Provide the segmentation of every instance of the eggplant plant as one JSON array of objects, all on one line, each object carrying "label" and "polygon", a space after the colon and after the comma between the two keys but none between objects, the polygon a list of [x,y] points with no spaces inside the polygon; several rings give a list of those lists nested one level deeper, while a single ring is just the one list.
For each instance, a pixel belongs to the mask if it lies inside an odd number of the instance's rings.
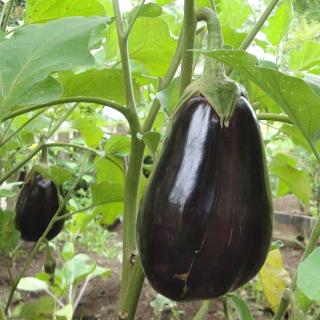
[{"label": "eggplant plant", "polygon": [[[44,242],[49,241],[61,233],[68,220],[83,212],[88,213],[88,221],[93,220],[105,210],[123,213],[123,237],[121,283],[118,307],[118,319],[134,320],[145,276],[157,292],[175,301],[205,300],[193,319],[204,319],[214,297],[223,302],[225,317],[229,319],[228,300],[234,303],[241,319],[252,319],[248,306],[234,291],[252,279],[259,271],[267,258],[272,238],[272,204],[268,170],[259,121],[285,123],[295,130],[312,156],[320,163],[319,142],[319,82],[301,78],[301,70],[309,69],[316,75],[315,59],[300,65],[294,57],[291,62],[297,72],[293,76],[281,71],[285,68],[269,61],[260,61],[245,50],[253,44],[267,50],[271,44],[280,53],[287,30],[281,30],[276,38],[273,27],[290,20],[291,4],[271,0],[254,24],[248,19],[250,10],[245,1],[221,0],[217,8],[213,0],[204,1],[184,0],[183,13],[173,1],[141,2],[128,13],[119,0],[93,1],[91,5],[81,3],[71,8],[64,0],[51,12],[37,2],[27,1],[27,8],[10,0],[4,4],[0,18],[0,115],[1,127],[0,146],[1,162],[0,191],[7,199],[16,196],[20,182],[14,182],[20,170],[34,168],[26,177],[16,201],[16,219],[10,205],[0,212],[0,250],[9,262],[15,247],[2,244],[4,237],[35,242],[34,246],[18,274],[13,276],[10,263],[6,265],[11,284],[6,301],[0,301],[0,319],[10,319],[15,292],[25,280],[25,273]],[[320,219],[318,219],[306,247],[303,259],[289,288],[285,290],[274,315],[274,320],[282,319],[290,304],[291,319],[298,319],[309,312],[312,302],[320,300],[316,283],[306,286],[310,272],[317,279],[312,267],[319,258],[316,248],[320,233]],[[66,168],[66,163],[44,167],[37,166],[37,156],[44,150],[51,152],[51,158],[61,148],[75,151],[82,163],[73,164],[73,175]],[[120,113],[128,128],[129,136],[112,135],[106,139],[106,120],[100,111],[104,107]],[[92,201],[90,205],[82,207],[70,199],[86,174]],[[81,134],[82,140],[71,143],[54,139],[56,132],[66,123]],[[53,282],[56,263],[45,267]],[[18,12],[23,12],[24,26],[16,26]],[[293,186],[292,191],[308,200],[306,193]],[[239,32],[246,19],[251,28]],[[265,32],[267,41],[257,37],[259,32]],[[278,175],[290,186],[286,174]],[[307,181],[294,171],[300,183]],[[255,94],[259,96],[260,108],[256,106]],[[67,185],[67,190],[61,198],[60,190]]]}]

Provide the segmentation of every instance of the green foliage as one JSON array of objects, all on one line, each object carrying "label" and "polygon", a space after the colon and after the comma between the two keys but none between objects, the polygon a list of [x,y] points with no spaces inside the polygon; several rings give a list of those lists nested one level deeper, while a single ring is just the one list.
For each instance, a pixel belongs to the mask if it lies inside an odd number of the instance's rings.
[{"label": "green foliage", "polygon": [[319,270],[320,258],[320,248],[316,248],[298,267],[297,280],[297,286],[306,297],[311,300],[316,301],[320,301],[320,274]]},{"label": "green foliage", "polygon": [[[75,74],[71,71],[67,71],[59,73],[59,81],[63,87],[63,93],[62,97],[66,98],[79,96],[101,98],[117,101],[119,103],[125,104],[125,89],[122,70],[117,69],[105,69],[99,70],[93,69],[80,73]],[[135,95],[138,100],[140,99],[140,93],[139,88],[136,82],[134,82],[134,87]]]},{"label": "green foliage", "polygon": [[4,116],[17,106],[40,104],[58,98],[61,94],[62,89],[59,83],[51,77],[51,73],[76,67],[93,65],[94,60],[88,50],[88,43],[91,31],[98,26],[106,22],[106,18],[95,18],[71,17],[49,22],[40,26],[28,25],[15,31],[14,36],[0,43],[0,75],[1,83],[0,106],[1,116]]},{"label": "green foliage", "polygon": [[[133,61],[134,65],[134,69],[155,76],[163,76],[167,70],[176,46],[176,42],[171,35],[169,29],[167,22],[163,18],[159,17],[153,18],[141,17],[136,22],[129,39],[129,51],[130,57]],[[106,37],[108,41],[106,43],[106,59],[109,61],[119,62],[120,58],[117,46],[117,40],[115,24],[112,24],[108,30]]]},{"label": "green foliage", "polygon": [[263,30],[268,39],[273,46],[278,46],[281,40],[287,35],[289,28],[291,22],[293,17],[293,10],[292,5],[290,0],[288,0],[279,5],[272,16],[268,20],[268,24]]},{"label": "green foliage", "polygon": [[92,0],[85,2],[71,2],[67,0],[49,0],[44,1],[38,0],[28,0],[25,12],[26,23],[35,23],[44,21],[57,19],[65,17],[76,16],[83,16],[87,17],[92,16],[104,16],[111,13],[107,11],[102,2],[106,2],[108,1]]},{"label": "green foliage", "polygon": [[15,229],[14,224],[14,213],[11,211],[4,211],[0,208],[0,251],[2,255],[9,255],[11,251],[15,249],[16,245],[17,246],[20,239],[20,233]]},{"label": "green foliage", "polygon": [[293,193],[307,205],[308,205],[310,199],[311,191],[311,183],[309,175],[305,171],[296,169],[296,161],[292,158],[287,155],[278,153],[274,157],[272,161],[269,166],[270,172],[278,176],[283,182],[287,184],[287,185]]},{"label": "green foliage", "polygon": [[239,50],[217,50],[207,54],[211,57],[215,58],[228,64],[247,77],[265,91],[268,95],[274,99],[288,115],[294,124],[298,127],[308,140],[313,147],[316,146],[320,137],[320,109],[316,107],[320,104],[320,96],[316,94],[306,82],[299,78],[287,75],[279,71],[264,67],[259,66],[255,56]]}]

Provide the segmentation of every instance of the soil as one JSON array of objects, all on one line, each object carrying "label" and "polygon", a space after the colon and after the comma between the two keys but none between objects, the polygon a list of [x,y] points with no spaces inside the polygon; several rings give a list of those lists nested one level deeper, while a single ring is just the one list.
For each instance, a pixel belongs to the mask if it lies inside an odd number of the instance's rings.
[{"label": "soil", "polygon": [[[77,252],[81,252],[89,255],[96,261],[98,265],[109,267],[112,271],[112,275],[108,279],[100,278],[95,278],[90,282],[80,303],[75,313],[74,320],[117,320],[117,304],[118,294],[120,290],[120,274],[121,266],[120,262],[115,259],[108,259],[92,253],[83,248],[77,248]],[[179,317],[175,315],[171,308],[165,310],[159,315],[155,314],[154,310],[151,303],[158,294],[145,282],[138,308],[135,320],[191,320],[196,313],[202,302],[177,303],[174,310],[181,312]],[[297,266],[302,254],[302,250],[286,247],[282,249],[282,253],[286,269],[292,274]],[[6,296],[10,287],[10,283],[5,266],[5,261],[0,256],[0,301],[6,301]],[[23,265],[29,253],[32,249],[32,244],[23,243],[23,247],[19,256],[12,268],[13,275],[17,274]],[[271,319],[272,316],[267,306],[258,308],[253,302],[250,306],[255,320],[264,320]],[[223,320],[222,305],[220,301],[215,301],[209,310],[206,320]],[[33,275],[42,270],[44,261],[43,253],[38,253],[36,257],[27,271],[26,275]],[[19,293],[14,301],[13,305],[17,305],[23,301],[29,301],[38,297],[34,294]]]}]

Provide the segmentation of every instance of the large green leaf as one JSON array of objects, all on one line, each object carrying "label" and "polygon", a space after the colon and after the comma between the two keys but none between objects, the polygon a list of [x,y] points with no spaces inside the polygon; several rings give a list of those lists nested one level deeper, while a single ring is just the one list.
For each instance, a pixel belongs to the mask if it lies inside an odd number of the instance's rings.
[{"label": "large green leaf", "polygon": [[103,204],[105,204],[117,202],[122,202],[124,198],[124,189],[123,185],[119,183],[115,183],[107,181],[105,181],[100,183],[91,185],[92,195],[92,203],[97,206]]},{"label": "large green leaf", "polygon": [[88,49],[88,44],[91,31],[98,26],[106,22],[106,18],[97,17],[93,18],[77,17],[72,17],[53,21],[40,25],[30,25],[17,29],[12,37],[0,43],[0,112],[2,117],[6,115],[12,108],[18,105],[30,105],[44,103],[59,97],[61,90],[60,84],[56,81],[50,78],[50,74],[56,71],[65,70],[80,66],[88,66],[94,64],[94,59]]},{"label": "large green leaf", "polygon": [[316,41],[314,41],[308,40],[310,41],[305,41],[299,42],[299,47],[296,49],[292,49],[289,53],[289,67],[294,70],[307,70],[314,66],[315,64],[319,65],[320,61],[320,43]]},{"label": "large green leaf", "polygon": [[220,4],[220,11],[219,16],[222,26],[228,26],[229,28],[236,29],[242,27],[244,22],[246,21],[249,16],[251,12],[250,7],[247,2],[246,0],[223,0]]},{"label": "large green leaf", "polygon": [[319,267],[320,263],[320,248],[316,248],[303,262],[299,265],[297,275],[297,286],[305,296],[311,300],[320,301],[320,271]]},{"label": "large green leaf", "polygon": [[274,174],[279,177],[282,181],[286,183],[290,190],[301,200],[307,205],[308,205],[311,193],[311,183],[309,175],[303,170],[298,170],[295,166],[296,164],[294,159],[285,154],[278,153],[271,162],[269,166],[270,172]]},{"label": "large green leaf", "polygon": [[[100,70],[93,69],[75,75],[72,71],[67,71],[59,73],[59,81],[63,87],[63,97],[85,96],[86,97],[97,97],[116,101],[124,104],[126,101],[125,92],[125,88],[122,71],[118,69],[106,69]],[[139,87],[135,81],[133,81],[135,96],[138,101],[140,98],[140,94]]]},{"label": "large green leaf", "polygon": [[312,146],[315,147],[320,138],[320,96],[303,80],[299,78],[287,75],[279,71],[264,67],[258,65],[257,57],[240,50],[217,50],[205,53],[210,56],[228,64],[262,88],[287,114],[295,125],[299,128]]},{"label": "large green leaf", "polygon": [[[176,42],[171,35],[169,29],[168,25],[164,19],[160,17],[153,18],[141,17],[136,22],[129,38],[129,54],[131,59],[136,63],[135,67],[154,76],[163,76],[167,70],[172,58],[176,46]],[[112,60],[116,62],[120,62],[115,24],[112,24],[107,32],[106,55],[107,60]]]},{"label": "large green leaf", "polygon": [[249,307],[245,301],[239,296],[234,294],[229,294],[228,297],[229,298],[231,299],[235,306],[240,320],[253,320]]},{"label": "large green leaf", "polygon": [[277,46],[283,38],[288,32],[290,24],[292,20],[293,12],[291,1],[286,1],[276,9],[273,16],[268,19],[268,25],[261,30],[266,34],[268,39],[272,45]]},{"label": "large green leaf", "polygon": [[33,23],[41,21],[51,20],[60,18],[64,17],[75,16],[105,16],[107,12],[101,1],[97,0],[78,1],[62,0],[28,0],[26,6],[25,17],[26,23]]}]

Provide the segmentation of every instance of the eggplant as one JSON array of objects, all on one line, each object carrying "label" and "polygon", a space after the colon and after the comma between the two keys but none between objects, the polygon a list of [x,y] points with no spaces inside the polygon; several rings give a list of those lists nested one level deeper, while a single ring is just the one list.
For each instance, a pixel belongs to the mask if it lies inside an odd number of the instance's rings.
[{"label": "eggplant", "polygon": [[[15,208],[16,213],[15,216],[15,223],[16,229],[20,231],[22,239],[26,241],[35,242],[40,238],[49,224],[59,207],[59,196],[57,187],[53,181],[45,178],[39,173],[35,171],[32,171],[27,177],[20,191]],[[64,220],[60,220],[55,223],[47,234],[46,239],[50,240],[57,236],[61,231],[64,224]],[[64,210],[61,210],[60,214],[64,214]]]},{"label": "eggplant", "polygon": [[270,246],[272,231],[272,205],[263,145],[259,125],[251,106],[244,95],[236,98],[234,111],[230,119],[228,127],[222,125],[219,116],[204,96],[195,96],[186,101],[176,112],[172,127],[143,198],[137,221],[137,243],[143,269],[148,280],[154,289],[166,297],[177,301],[210,299],[221,296],[238,288],[254,277],[264,263]]}]

